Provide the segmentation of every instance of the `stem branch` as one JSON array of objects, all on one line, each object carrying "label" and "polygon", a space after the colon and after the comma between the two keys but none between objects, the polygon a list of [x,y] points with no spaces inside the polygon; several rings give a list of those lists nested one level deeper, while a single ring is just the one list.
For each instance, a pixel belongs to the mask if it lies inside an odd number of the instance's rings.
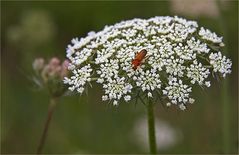
[{"label": "stem branch", "polygon": [[50,99],[50,105],[49,103],[47,118],[45,123],[44,128],[40,141],[37,151],[37,154],[41,154],[44,144],[46,139],[49,126],[52,116],[53,113],[56,106],[57,101],[56,101],[57,99],[53,97],[53,98]]}]

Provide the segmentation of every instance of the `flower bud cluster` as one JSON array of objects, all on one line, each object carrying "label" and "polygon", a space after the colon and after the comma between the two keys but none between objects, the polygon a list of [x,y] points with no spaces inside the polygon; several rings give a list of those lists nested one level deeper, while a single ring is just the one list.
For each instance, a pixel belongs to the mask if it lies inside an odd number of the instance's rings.
[{"label": "flower bud cluster", "polygon": [[45,59],[41,58],[39,58],[35,59],[32,65],[33,68],[36,74],[36,78],[34,80],[36,83],[42,87],[46,87],[50,92],[53,95],[58,95],[62,94],[65,90],[64,89],[64,85],[62,84],[62,80],[68,75],[69,71],[68,70],[69,62],[70,61],[66,60],[61,63],[60,59],[55,57],[53,57],[46,64]]}]

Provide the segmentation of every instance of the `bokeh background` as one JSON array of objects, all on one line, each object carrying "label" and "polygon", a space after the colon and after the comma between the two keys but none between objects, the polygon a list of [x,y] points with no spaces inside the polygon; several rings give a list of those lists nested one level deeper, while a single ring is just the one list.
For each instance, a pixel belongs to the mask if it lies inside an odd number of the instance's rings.
[{"label": "bokeh background", "polygon": [[[166,109],[159,103],[156,108],[155,113],[157,118],[156,122],[158,147],[159,153],[172,154],[178,153],[183,154],[205,153],[209,154],[228,153],[238,154],[238,1],[188,0],[172,0],[168,1],[130,2],[124,1],[119,2],[101,1],[56,2],[52,1],[26,1],[22,2],[18,1],[1,1],[1,154],[35,153],[38,145],[46,116],[49,98],[44,91],[38,91],[34,86],[31,79],[32,73],[32,61],[37,57],[50,58],[54,56],[64,59],[67,45],[73,37],[84,37],[90,31],[100,31],[106,25],[110,25],[123,20],[135,18],[149,18],[155,16],[176,15],[198,21],[199,25],[208,28],[220,35],[224,36],[225,48],[224,54],[231,58],[233,63],[232,74],[222,81],[213,80],[212,85],[209,89],[203,90],[195,87],[194,96],[197,102],[184,113],[173,108]],[[51,124],[43,153],[63,153],[67,154],[82,153],[116,153],[120,154],[127,153],[148,153],[147,132],[145,117],[146,113],[144,105],[132,103],[123,103],[117,108],[101,102],[102,89],[94,84],[88,95],[76,95],[62,98],[55,111]]]}]

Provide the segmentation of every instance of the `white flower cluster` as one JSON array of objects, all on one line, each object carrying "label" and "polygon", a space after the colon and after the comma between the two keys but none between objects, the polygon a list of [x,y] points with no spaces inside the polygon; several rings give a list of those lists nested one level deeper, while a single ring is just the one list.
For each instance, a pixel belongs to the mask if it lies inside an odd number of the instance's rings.
[{"label": "white flower cluster", "polygon": [[203,39],[210,41],[214,43],[222,43],[222,37],[218,37],[213,31],[213,34],[210,30],[206,29],[205,29],[202,27],[199,32],[199,34],[202,38]]},{"label": "white flower cluster", "polygon": [[136,83],[136,86],[141,88],[143,92],[147,90],[148,91],[147,95],[149,96],[147,97],[153,97],[151,92],[155,90],[156,88],[160,89],[161,87],[161,82],[159,74],[158,75],[155,69],[150,69],[152,70],[147,70],[145,71],[139,70],[139,72],[136,72],[135,77],[134,75],[133,79]]},{"label": "white flower cluster", "polygon": [[109,79],[107,83],[103,84],[103,88],[105,89],[105,94],[106,95],[102,96],[102,100],[113,100],[113,104],[116,105],[118,104],[118,100],[120,100],[123,96],[125,100],[125,101],[129,101],[131,98],[131,96],[126,94],[131,93],[132,85],[126,82],[124,77],[119,78],[118,76],[117,78],[113,79]]},{"label": "white flower cluster", "polygon": [[[103,86],[104,93],[102,100],[111,102],[116,106],[120,100],[130,101],[135,94],[140,97],[153,98],[159,95],[166,97],[167,105],[176,104],[183,110],[186,108],[186,104],[195,102],[191,97],[193,85],[198,84],[201,86],[210,86],[210,81],[207,79],[212,72],[218,72],[224,77],[231,72],[231,61],[224,56],[219,52],[211,48],[216,46],[221,50],[222,41],[222,37],[218,37],[215,33],[203,28],[198,28],[197,22],[193,21],[189,21],[178,17],[170,17],[155,17],[148,19],[135,19],[121,22],[111,26],[106,26],[103,30],[96,33],[91,31],[87,37],[79,39],[73,39],[71,45],[68,45],[67,52],[67,57],[71,62],[68,68],[74,74],[69,78],[65,78],[65,83],[70,85],[69,89],[82,93],[87,83],[96,79],[96,82]],[[147,52],[142,54],[141,50],[145,50]]]},{"label": "white flower cluster", "polygon": [[222,56],[221,52],[217,52],[219,53],[211,53],[209,57],[210,61],[210,63],[213,67],[213,71],[216,72],[220,72],[223,76],[223,77],[227,76],[225,75],[231,73],[231,69],[232,63],[230,59],[228,59],[224,56]]},{"label": "white flower cluster", "polygon": [[[204,79],[206,79],[210,73],[208,68],[207,70],[205,67],[204,68],[202,64],[197,62],[197,60],[195,60],[192,62],[194,63],[189,66],[191,67],[187,67],[187,77],[191,79],[191,83],[194,84],[196,83],[194,82],[198,82],[199,85],[202,85],[204,81]],[[205,85],[209,87],[208,82],[209,81],[205,81]]]},{"label": "white flower cluster", "polygon": [[[180,107],[183,111],[186,107],[185,108],[185,104],[189,102],[189,103],[193,103],[194,101],[193,99],[189,97],[189,94],[192,90],[192,88],[187,85],[183,84],[182,81],[182,80],[172,77],[169,77],[169,79],[168,86],[163,90],[163,94],[168,96],[168,97],[174,105],[180,103]],[[167,106],[169,106],[172,104],[168,103]]]},{"label": "white flower cluster", "polygon": [[87,65],[79,69],[76,69],[72,71],[73,75],[73,76],[69,77],[71,78],[65,77],[63,82],[66,84],[70,85],[69,90],[73,91],[74,90],[76,89],[79,93],[82,93],[84,90],[84,85],[91,80],[90,76],[91,76],[92,69],[90,65],[90,64]]}]

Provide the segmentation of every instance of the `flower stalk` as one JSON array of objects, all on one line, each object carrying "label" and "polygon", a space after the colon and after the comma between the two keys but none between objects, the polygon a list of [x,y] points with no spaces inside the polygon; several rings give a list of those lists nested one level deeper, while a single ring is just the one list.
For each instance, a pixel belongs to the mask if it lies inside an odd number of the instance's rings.
[{"label": "flower stalk", "polygon": [[33,77],[34,82],[41,88],[44,88],[48,93],[50,97],[50,102],[49,104],[47,118],[45,122],[43,132],[37,150],[37,154],[41,154],[42,151],[45,143],[48,131],[51,121],[52,116],[57,103],[59,98],[64,95],[66,91],[66,87],[63,85],[62,81],[64,76],[67,76],[68,72],[67,69],[69,62],[70,61],[66,60],[61,63],[60,59],[56,57],[54,57],[50,59],[48,63],[45,63],[45,59],[41,58],[39,58],[35,59],[32,65],[35,72],[35,77]]},{"label": "flower stalk", "polygon": [[158,153],[156,151],[156,145],[155,130],[155,126],[154,111],[154,106],[152,101],[150,100],[148,105],[147,106],[148,125],[148,132],[149,142],[150,154],[154,154]]},{"label": "flower stalk", "polygon": [[54,111],[57,103],[57,99],[56,97],[52,97],[50,100],[50,103],[48,109],[47,118],[44,125],[44,129],[41,137],[39,145],[37,150],[37,154],[41,154],[42,152],[42,150],[44,146],[46,139],[49,127],[52,117]]}]

